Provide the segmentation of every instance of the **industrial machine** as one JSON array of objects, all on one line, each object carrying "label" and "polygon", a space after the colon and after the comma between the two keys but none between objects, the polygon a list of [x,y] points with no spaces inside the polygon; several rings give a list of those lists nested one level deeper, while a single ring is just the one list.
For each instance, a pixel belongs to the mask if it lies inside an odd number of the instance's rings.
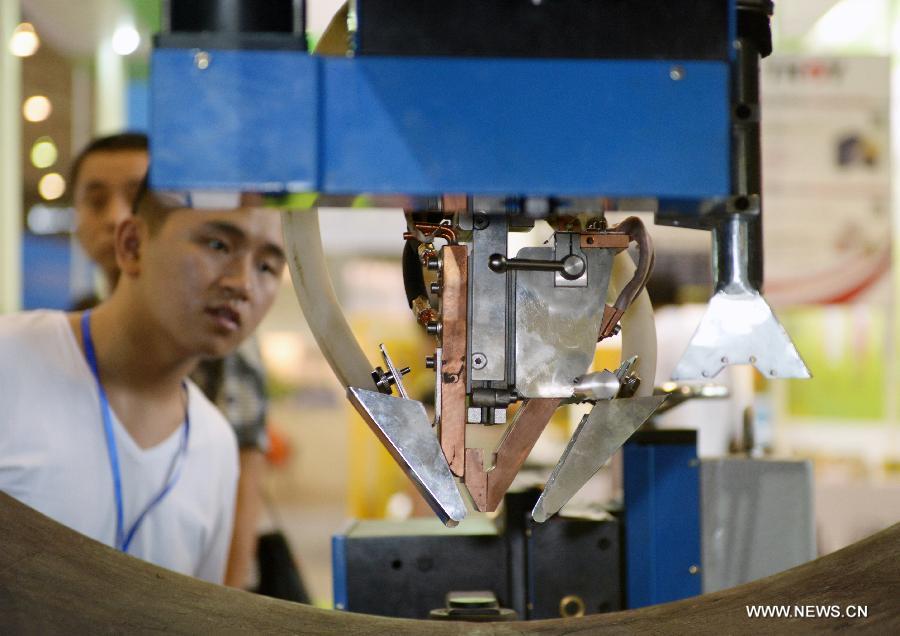
[{"label": "industrial machine", "polygon": [[[356,0],[339,13],[314,55],[307,51],[302,0],[170,2],[152,61],[151,186],[163,190],[191,190],[195,204],[220,206],[237,192],[260,193],[269,205],[282,207],[293,281],[308,323],[351,401],[445,525],[456,526],[467,514],[464,489],[478,511],[495,511],[552,414],[561,404],[591,403],[531,511],[529,524],[545,522],[569,500],[664,402],[667,395],[654,395],[655,335],[645,285],[654,264],[653,244],[639,217],[609,225],[608,211],[653,210],[656,223],[711,231],[715,291],[706,314],[675,372],[675,380],[709,380],[728,364],[752,364],[767,378],[809,377],[805,364],[761,294],[762,272],[758,78],[759,59],[771,51],[771,0],[605,0],[451,0],[438,3]],[[434,414],[406,393],[402,377],[408,368],[382,348],[374,371],[339,311],[325,268],[315,208],[365,195],[367,205],[404,208],[408,230],[402,238],[403,280],[414,319],[434,338],[434,352],[425,363],[435,371]],[[591,369],[596,343],[623,330],[623,359],[616,369]],[[537,223],[552,230],[544,244],[509,253],[509,234],[534,231]],[[486,450],[471,444],[474,427],[507,426],[498,447]]]}]

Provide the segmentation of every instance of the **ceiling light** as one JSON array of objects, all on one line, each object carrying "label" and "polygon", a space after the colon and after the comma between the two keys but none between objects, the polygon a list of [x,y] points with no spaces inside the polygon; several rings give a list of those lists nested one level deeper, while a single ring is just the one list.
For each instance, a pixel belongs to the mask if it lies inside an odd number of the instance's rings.
[{"label": "ceiling light", "polygon": [[57,147],[53,140],[49,137],[41,137],[33,144],[30,155],[32,164],[37,168],[41,169],[48,168],[55,164],[58,157],[58,152]]},{"label": "ceiling light", "polygon": [[27,22],[23,22],[16,27],[9,41],[9,49],[12,54],[19,57],[27,57],[33,55],[38,49],[40,45],[40,40],[32,24]]},{"label": "ceiling light", "polygon": [[41,197],[47,200],[54,200],[59,198],[64,194],[66,187],[66,181],[59,173],[48,173],[41,178],[38,184],[38,191]]},{"label": "ceiling light", "polygon": [[134,27],[130,25],[124,25],[116,28],[112,38],[112,48],[115,53],[122,56],[126,56],[136,51],[140,43],[140,35]]},{"label": "ceiling light", "polygon": [[52,112],[52,105],[49,99],[43,95],[34,95],[25,100],[23,104],[22,110],[24,118],[30,122],[40,122],[46,120]]}]

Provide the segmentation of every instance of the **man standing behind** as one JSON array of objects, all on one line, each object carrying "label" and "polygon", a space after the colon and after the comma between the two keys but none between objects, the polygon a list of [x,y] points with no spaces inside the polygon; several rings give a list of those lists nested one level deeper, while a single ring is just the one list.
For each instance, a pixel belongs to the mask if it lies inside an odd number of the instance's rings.
[{"label": "man standing behind", "polygon": [[89,258],[101,268],[109,292],[115,287],[119,274],[113,242],[115,228],[119,221],[131,216],[137,192],[147,172],[148,166],[148,138],[142,133],[123,133],[94,140],[77,156],[72,166],[70,181],[73,185],[76,217],[76,236]]},{"label": "man standing behind", "polygon": [[[191,378],[226,417],[237,435],[240,452],[240,473],[234,531],[224,584],[246,588],[257,545],[257,525],[262,506],[260,490],[265,463],[266,437],[265,424],[267,409],[264,375],[256,341],[251,337],[235,352],[223,358],[201,359]],[[90,259],[102,269],[107,290],[114,289],[120,275],[113,243],[116,224],[131,216],[137,191],[147,172],[149,157],[147,136],[141,133],[121,133],[96,139],[86,146],[73,162],[70,181],[73,185],[77,238]],[[78,301],[76,308],[89,308],[99,301],[95,296]]]},{"label": "man standing behind", "polygon": [[88,313],[41,311],[0,317],[0,397],[5,405],[0,418],[0,489],[47,515],[91,537],[133,555],[174,570],[216,582],[223,580],[231,531],[237,472],[236,444],[225,420],[186,376],[202,357],[224,357],[252,333],[274,300],[285,262],[278,214],[263,209],[191,210],[172,198],[145,192],[139,199],[135,214],[118,223],[113,241],[120,275],[110,298]]}]

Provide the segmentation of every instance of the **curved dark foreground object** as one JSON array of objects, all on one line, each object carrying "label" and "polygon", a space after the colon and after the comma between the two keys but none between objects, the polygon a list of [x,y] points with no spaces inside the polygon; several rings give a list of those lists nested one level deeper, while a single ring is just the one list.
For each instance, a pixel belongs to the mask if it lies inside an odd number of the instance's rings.
[{"label": "curved dark foreground object", "polygon": [[[119,553],[66,528],[0,492],[0,633],[141,633],[194,634],[243,633],[265,634],[416,635],[474,634],[483,635],[528,634],[734,634],[835,632],[848,630],[876,634],[900,633],[900,523],[839,552],[766,579],[701,597],[643,609],[571,619],[511,623],[477,624],[414,621],[323,610],[255,595],[210,584],[167,571]],[[833,614],[832,607],[865,606],[867,618],[748,618],[747,605],[821,606]]]}]

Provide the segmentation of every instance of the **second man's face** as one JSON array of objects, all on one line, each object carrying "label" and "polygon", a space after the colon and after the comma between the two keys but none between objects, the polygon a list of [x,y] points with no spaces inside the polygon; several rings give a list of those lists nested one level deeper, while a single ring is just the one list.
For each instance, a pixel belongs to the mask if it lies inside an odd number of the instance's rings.
[{"label": "second man's face", "polygon": [[148,168],[148,153],[141,150],[95,151],[85,157],[79,170],[74,193],[77,228],[76,235],[90,259],[98,264],[113,284],[117,278],[118,272],[114,243],[115,226],[122,220],[131,216],[134,198]]}]

